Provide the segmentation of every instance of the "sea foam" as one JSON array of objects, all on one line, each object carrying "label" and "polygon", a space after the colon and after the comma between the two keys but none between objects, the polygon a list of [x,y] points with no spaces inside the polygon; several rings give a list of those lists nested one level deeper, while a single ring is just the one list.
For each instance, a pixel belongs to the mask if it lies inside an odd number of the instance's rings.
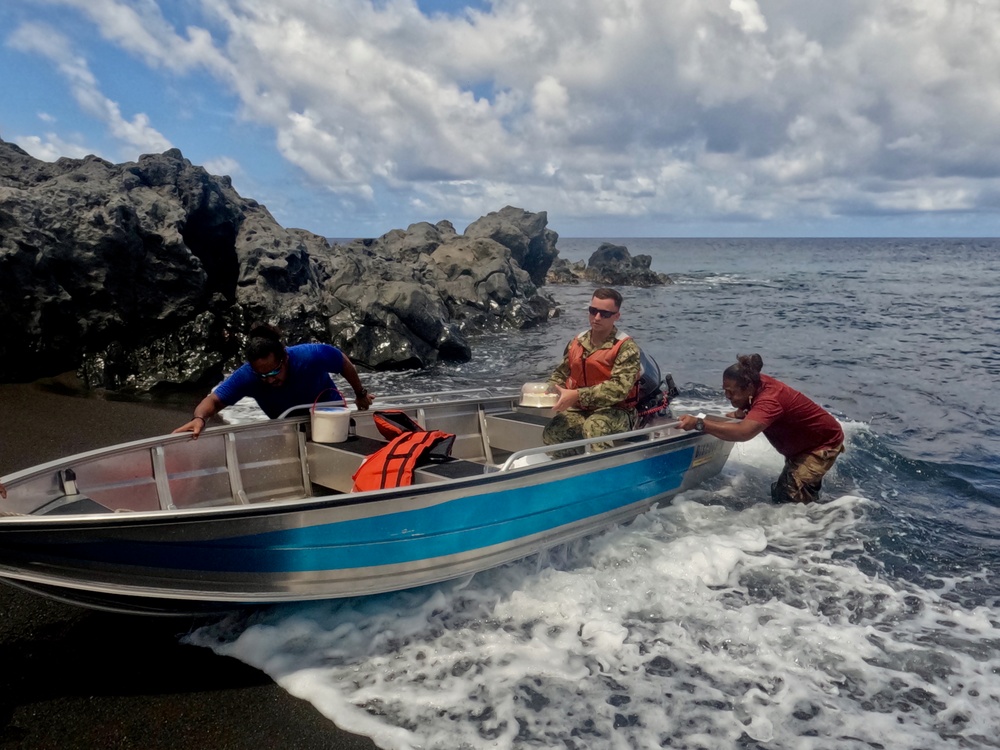
[{"label": "sea foam", "polygon": [[[348,731],[368,735],[382,748],[732,748],[739,743],[777,748],[828,748],[990,746],[1000,734],[999,609],[985,606],[964,607],[948,599],[946,593],[965,580],[942,580],[924,587],[880,575],[867,556],[866,515],[873,503],[859,491],[846,492],[809,506],[777,506],[766,501],[767,487],[783,463],[762,437],[736,446],[722,475],[621,527],[472,577],[391,595],[264,609],[245,619],[230,619],[194,632],[188,639],[254,665]],[[847,424],[848,450],[866,426]]]}]

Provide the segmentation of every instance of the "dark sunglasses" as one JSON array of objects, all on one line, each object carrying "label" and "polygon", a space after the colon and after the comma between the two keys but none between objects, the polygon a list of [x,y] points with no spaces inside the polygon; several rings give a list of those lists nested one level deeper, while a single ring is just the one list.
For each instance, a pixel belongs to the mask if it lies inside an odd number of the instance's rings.
[{"label": "dark sunglasses", "polygon": [[277,368],[265,373],[255,372],[255,373],[259,379],[264,380],[278,376],[280,373],[284,364],[284,358],[278,365]]},{"label": "dark sunglasses", "polygon": [[588,311],[591,316],[599,315],[602,319],[608,319],[617,314],[617,311],[612,311],[600,309],[593,306],[589,306]]}]

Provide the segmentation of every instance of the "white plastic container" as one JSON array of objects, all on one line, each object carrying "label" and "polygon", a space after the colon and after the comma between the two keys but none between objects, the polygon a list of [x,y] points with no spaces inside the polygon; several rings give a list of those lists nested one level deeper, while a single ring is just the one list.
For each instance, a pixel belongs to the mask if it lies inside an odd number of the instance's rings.
[{"label": "white plastic container", "polygon": [[344,407],[315,406],[311,413],[312,441],[320,443],[337,443],[346,441],[349,433],[351,409]]},{"label": "white plastic container", "polygon": [[557,391],[547,383],[530,382],[524,384],[521,389],[521,393],[519,405],[523,407],[540,408],[552,408],[557,403],[559,396]]},{"label": "white plastic container", "polygon": [[537,454],[530,454],[516,459],[511,463],[511,468],[520,468],[550,461],[553,459],[548,454],[542,453]]}]

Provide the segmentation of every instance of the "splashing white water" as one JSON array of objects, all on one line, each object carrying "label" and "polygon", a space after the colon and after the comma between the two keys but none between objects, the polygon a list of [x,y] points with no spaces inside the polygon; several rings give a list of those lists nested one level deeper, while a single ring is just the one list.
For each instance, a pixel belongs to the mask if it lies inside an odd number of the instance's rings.
[{"label": "splashing white water", "polygon": [[595,537],[459,581],[384,596],[270,609],[198,630],[188,639],[261,668],[291,693],[309,701],[341,728],[369,736],[382,748],[732,748],[737,744],[773,748],[859,748],[996,747],[1000,735],[999,610],[983,607],[965,610],[941,597],[955,582],[942,580],[938,591],[878,578],[856,564],[866,539],[859,528],[869,502],[855,493],[803,508],[759,502],[782,461],[761,438],[735,447],[726,471],[711,484]]}]

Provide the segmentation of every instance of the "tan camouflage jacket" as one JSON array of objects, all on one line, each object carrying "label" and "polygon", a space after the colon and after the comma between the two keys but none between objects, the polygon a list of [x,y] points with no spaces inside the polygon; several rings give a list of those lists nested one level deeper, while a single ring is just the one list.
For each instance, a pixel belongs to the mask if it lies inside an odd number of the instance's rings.
[{"label": "tan camouflage jacket", "polygon": [[[578,388],[578,395],[581,409],[589,411],[612,406],[624,400],[639,377],[640,369],[640,350],[634,339],[630,338],[622,343],[608,380],[595,386]],[[591,334],[589,330],[578,337],[587,356],[598,349],[610,349],[615,345],[618,331],[616,327],[601,347],[594,347],[591,343]],[[549,383],[564,387],[570,372],[567,344],[562,362],[548,379]]]}]

